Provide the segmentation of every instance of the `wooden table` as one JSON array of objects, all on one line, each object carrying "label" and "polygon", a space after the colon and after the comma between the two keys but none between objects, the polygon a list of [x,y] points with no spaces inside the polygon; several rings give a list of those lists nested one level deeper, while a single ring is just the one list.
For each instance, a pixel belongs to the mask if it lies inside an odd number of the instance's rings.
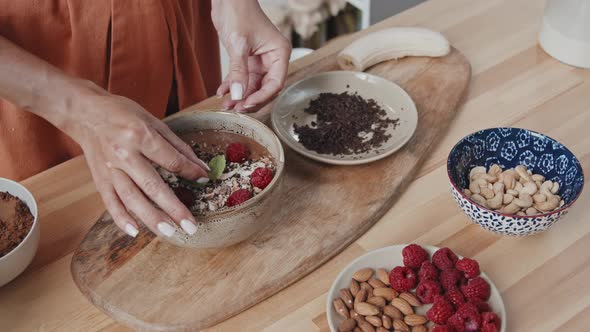
[{"label": "wooden table", "polygon": [[[353,259],[369,250],[393,244],[413,242],[450,247],[463,255],[475,257],[500,289],[507,307],[509,331],[585,331],[590,325],[590,225],[583,216],[590,211],[590,193],[586,190],[568,216],[546,233],[528,238],[500,237],[472,225],[450,196],[444,162],[452,145],[467,134],[481,128],[500,126],[519,126],[546,133],[567,145],[580,159],[586,174],[590,174],[590,137],[587,126],[590,122],[590,71],[574,68],[557,62],[540,49],[536,41],[543,10],[543,0],[433,0],[386,20],[376,26],[419,25],[442,31],[472,62],[473,79],[466,102],[447,134],[424,165],[416,180],[393,208],[372,229],[334,259],[290,287],[209,331],[328,331],[324,310],[326,292],[340,269]],[[103,314],[84,298],[73,283],[69,269],[72,252],[103,209],[83,158],[77,158],[24,181],[38,199],[41,225],[41,242],[36,258],[26,273],[0,290],[0,331],[123,331],[127,330]],[[348,42],[344,38],[293,64],[290,71],[297,71],[337,44]],[[193,107],[210,108],[219,105],[219,100],[211,99]]]}]

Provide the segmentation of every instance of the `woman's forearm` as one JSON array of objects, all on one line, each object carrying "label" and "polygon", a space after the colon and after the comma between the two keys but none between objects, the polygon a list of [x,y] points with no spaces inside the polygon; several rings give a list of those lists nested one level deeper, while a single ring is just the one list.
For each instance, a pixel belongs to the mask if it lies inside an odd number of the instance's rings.
[{"label": "woman's forearm", "polygon": [[82,96],[93,94],[106,94],[105,91],[91,82],[69,76],[57,68],[24,50],[0,35],[0,97],[23,109],[43,117],[57,127],[67,132],[74,122],[73,117],[81,115],[72,109],[78,107]]}]

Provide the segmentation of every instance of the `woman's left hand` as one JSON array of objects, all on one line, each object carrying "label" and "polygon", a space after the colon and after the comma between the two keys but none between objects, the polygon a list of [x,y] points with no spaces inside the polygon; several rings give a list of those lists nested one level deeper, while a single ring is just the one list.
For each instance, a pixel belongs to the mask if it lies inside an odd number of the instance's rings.
[{"label": "woman's left hand", "polygon": [[282,88],[286,78],[291,48],[287,39],[283,37],[262,11],[257,0],[214,0],[212,6],[212,18],[222,43],[226,49],[230,58],[230,72],[217,90],[217,95],[222,96],[229,92],[231,97],[222,104],[225,109],[233,109],[238,112],[246,112],[253,111],[270,99]]}]

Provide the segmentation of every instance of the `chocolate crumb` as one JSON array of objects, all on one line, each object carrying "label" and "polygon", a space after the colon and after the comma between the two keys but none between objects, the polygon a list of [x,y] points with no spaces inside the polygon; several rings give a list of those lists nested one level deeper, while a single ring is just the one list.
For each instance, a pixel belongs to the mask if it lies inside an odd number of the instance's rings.
[{"label": "chocolate crumb", "polygon": [[27,205],[17,197],[13,196],[7,192],[0,192],[0,257],[7,255],[9,253],[21,243],[31,230],[34,218]]},{"label": "chocolate crumb", "polygon": [[386,132],[389,126],[396,128],[399,124],[399,119],[392,119],[388,117],[386,112],[372,99],[366,100],[356,93],[343,92],[339,94],[331,93],[321,93],[317,98],[312,100],[304,112],[317,116],[317,124],[299,126],[294,123],[294,130],[299,136],[299,142],[308,149],[323,154],[346,155],[363,153],[378,148],[392,136]]}]

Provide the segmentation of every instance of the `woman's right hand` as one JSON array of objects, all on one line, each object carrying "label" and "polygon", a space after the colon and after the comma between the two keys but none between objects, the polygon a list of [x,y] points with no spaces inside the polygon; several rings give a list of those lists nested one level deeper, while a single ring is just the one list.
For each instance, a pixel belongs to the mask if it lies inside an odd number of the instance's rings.
[{"label": "woman's right hand", "polygon": [[173,222],[180,225],[183,230],[191,236],[197,230],[194,217],[187,207],[177,198],[169,186],[163,180],[152,164],[158,165],[169,171],[189,180],[205,183],[209,180],[207,173],[208,166],[196,156],[192,149],[172,132],[167,126],[130,99],[103,93],[87,95],[80,99],[79,110],[63,124],[62,128],[80,144],[83,150],[97,188],[107,208],[117,225],[130,236],[137,236],[138,226],[132,214],[139,219],[156,234],[172,236],[174,232]]}]

